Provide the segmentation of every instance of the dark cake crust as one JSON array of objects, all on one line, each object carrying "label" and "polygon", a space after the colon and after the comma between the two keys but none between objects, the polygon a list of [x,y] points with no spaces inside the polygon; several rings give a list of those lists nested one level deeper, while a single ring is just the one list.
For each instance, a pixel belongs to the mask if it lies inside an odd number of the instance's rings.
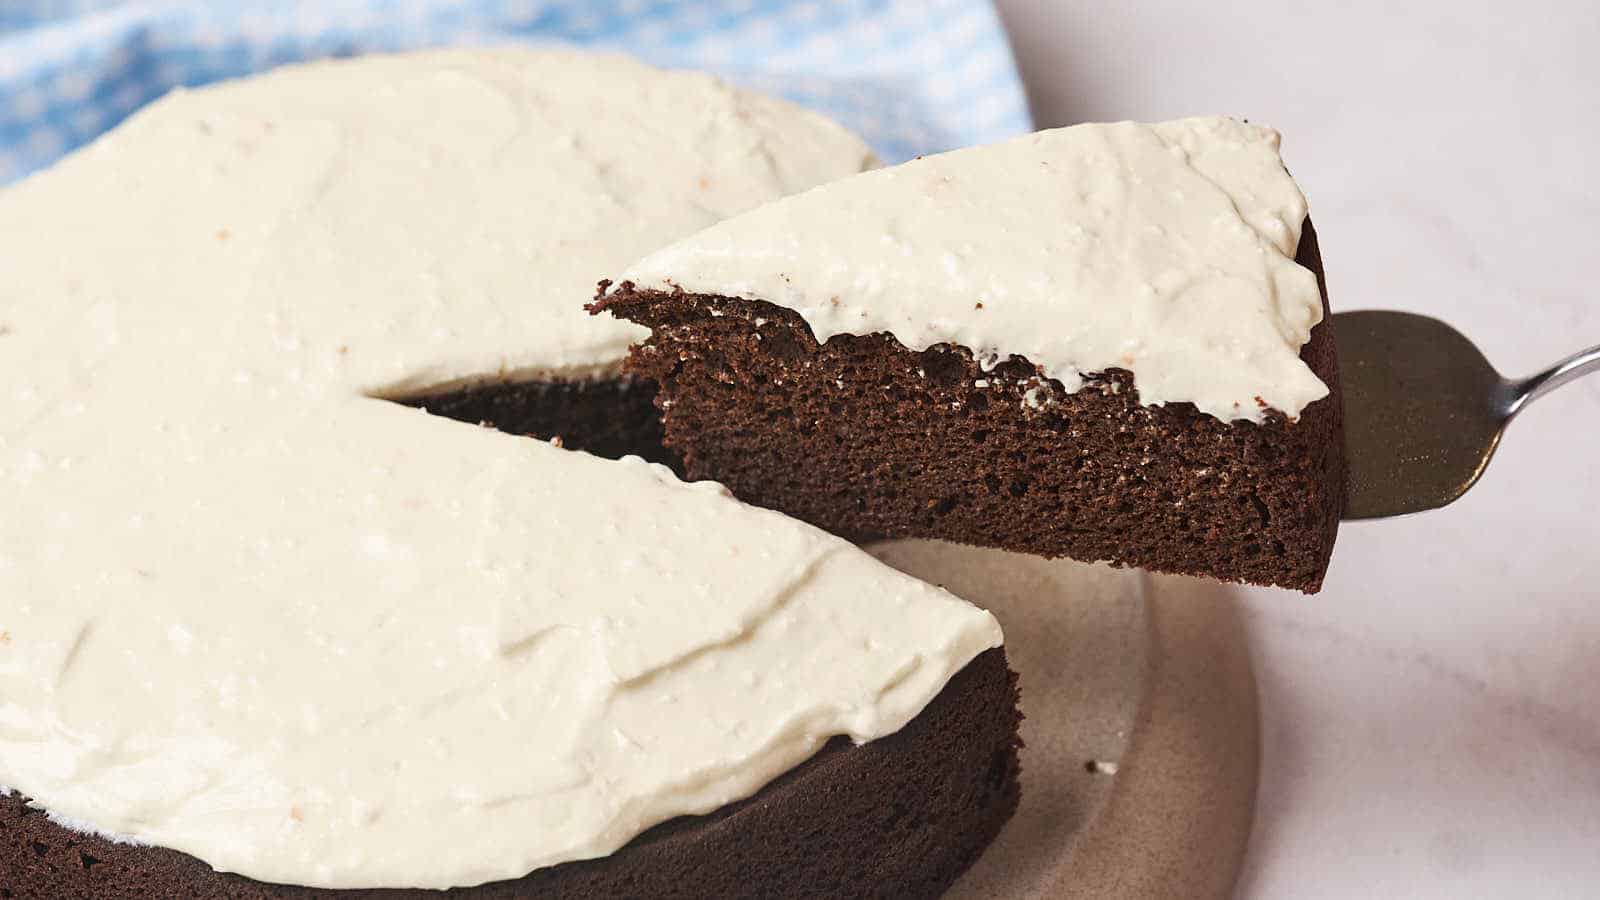
[{"label": "dark cake crust", "polygon": [[655,385],[651,382],[625,375],[587,379],[551,379],[521,383],[491,383],[394,398],[398,402],[427,410],[431,414],[474,424],[487,424],[502,431],[547,440],[559,437],[564,447],[614,459],[631,454],[669,465],[675,460],[663,447],[659,414],[654,405]]},{"label": "dark cake crust", "polygon": [[[1270,409],[1264,423],[1223,422],[1186,403],[1142,407],[1130,372],[1114,368],[1090,377],[1087,387],[1072,394],[1018,356],[985,371],[967,348],[945,344],[914,352],[887,334],[837,335],[821,345],[797,312],[767,302],[710,295],[603,287],[590,308],[652,327],[652,337],[633,349],[625,370],[658,383],[666,446],[680,455],[687,478],[719,480],[745,501],[783,511],[853,540],[924,537],[1315,592],[1321,587],[1342,511],[1344,475],[1341,397],[1320,252],[1308,219],[1296,260],[1316,273],[1326,314],[1300,355],[1332,393],[1307,407],[1294,423]],[[1043,405],[1029,405],[1030,389],[1050,397]]]},{"label": "dark cake crust", "polygon": [[937,897],[974,861],[1014,812],[1019,798],[1016,676],[1009,670],[1002,647],[982,653],[955,676],[925,710],[900,732],[857,748],[841,737],[748,799],[703,816],[678,818],[655,827],[608,857],[545,868],[520,879],[443,892],[395,889],[332,891],[266,884],[216,871],[192,857],[167,849],[121,845],[61,828],[14,794],[0,797],[0,897],[9,900],[146,900],[153,897],[231,900],[334,898],[341,900],[426,900],[443,896],[473,900],[520,898],[604,898]]}]

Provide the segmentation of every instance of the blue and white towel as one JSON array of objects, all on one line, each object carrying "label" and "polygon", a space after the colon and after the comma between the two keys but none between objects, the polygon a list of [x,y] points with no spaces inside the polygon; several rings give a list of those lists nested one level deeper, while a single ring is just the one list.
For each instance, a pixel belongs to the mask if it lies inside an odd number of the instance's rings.
[{"label": "blue and white towel", "polygon": [[0,185],[42,167],[118,123],[132,111],[176,86],[204,84],[303,59],[446,44],[507,42],[560,43],[625,51],[660,65],[711,70],[741,84],[817,108],[857,131],[888,161],[1004,138],[1031,128],[1025,97],[1003,29],[988,0],[321,0],[190,3],[101,0],[0,0]]}]

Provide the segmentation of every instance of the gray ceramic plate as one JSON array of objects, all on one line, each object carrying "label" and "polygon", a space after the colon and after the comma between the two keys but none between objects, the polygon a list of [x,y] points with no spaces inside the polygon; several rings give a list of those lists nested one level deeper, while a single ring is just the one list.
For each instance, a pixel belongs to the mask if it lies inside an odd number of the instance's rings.
[{"label": "gray ceramic plate", "polygon": [[954,898],[1157,897],[1228,897],[1233,889],[1251,828],[1259,756],[1256,694],[1243,630],[1225,589],[1207,583],[926,541],[899,541],[876,545],[871,551],[894,567],[943,586],[993,612],[1005,628],[1009,661],[1021,678],[1024,741],[1021,808],[994,845],[950,893]]}]

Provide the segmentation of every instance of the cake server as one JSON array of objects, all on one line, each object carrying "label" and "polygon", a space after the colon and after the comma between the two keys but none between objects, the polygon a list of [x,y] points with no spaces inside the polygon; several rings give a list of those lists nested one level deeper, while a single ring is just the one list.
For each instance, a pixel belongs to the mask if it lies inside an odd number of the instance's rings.
[{"label": "cake server", "polygon": [[1533,400],[1588,373],[1600,371],[1600,345],[1583,350],[1528,378],[1502,378],[1470,340],[1446,323],[1424,315],[1394,311],[1366,310],[1334,314],[1333,319],[1343,395],[1347,470],[1345,520],[1381,518],[1419,512],[1447,505],[1461,496],[1479,479],[1492,457],[1507,424]]}]

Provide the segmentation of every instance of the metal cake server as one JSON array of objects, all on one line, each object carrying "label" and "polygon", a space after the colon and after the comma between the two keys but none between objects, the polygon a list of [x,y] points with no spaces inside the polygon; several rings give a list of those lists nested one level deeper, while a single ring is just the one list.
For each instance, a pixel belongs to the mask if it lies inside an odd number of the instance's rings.
[{"label": "metal cake server", "polygon": [[1423,511],[1447,505],[1465,493],[1484,472],[1509,421],[1533,400],[1588,373],[1600,371],[1600,345],[1583,350],[1530,377],[1516,380],[1501,377],[1472,342],[1443,321],[1412,313],[1370,310],[1334,314],[1333,321],[1343,395],[1347,474],[1346,520],[1380,518]]}]

